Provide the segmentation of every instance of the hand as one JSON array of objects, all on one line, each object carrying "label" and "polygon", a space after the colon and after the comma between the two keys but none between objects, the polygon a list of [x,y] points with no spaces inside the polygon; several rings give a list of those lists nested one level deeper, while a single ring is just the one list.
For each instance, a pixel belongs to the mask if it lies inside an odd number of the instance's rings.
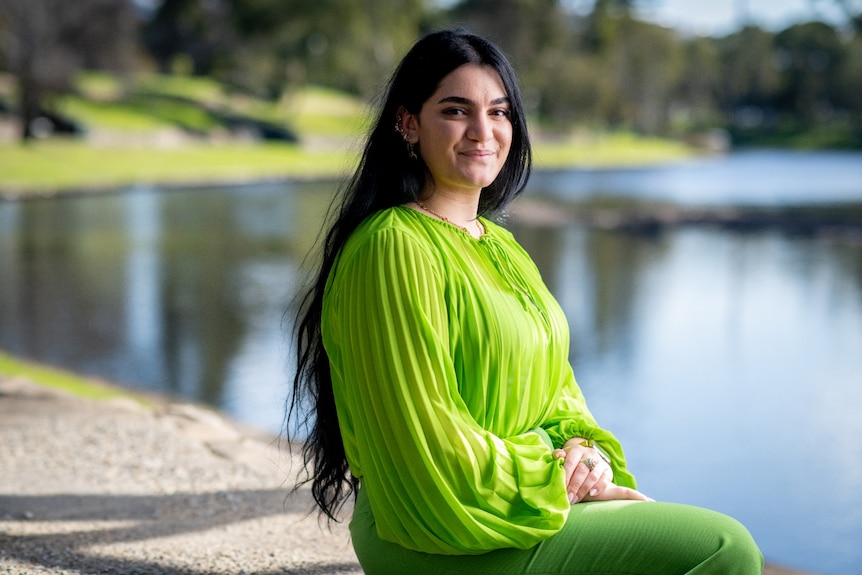
[{"label": "hand", "polygon": [[611,483],[605,490],[595,496],[588,495],[581,500],[581,502],[598,501],[625,500],[645,501],[654,502],[655,500],[634,489],[619,486],[615,484]]},{"label": "hand", "polygon": [[571,504],[587,501],[630,500],[653,501],[636,490],[618,486],[613,483],[613,473],[611,468],[595,448],[585,446],[586,441],[581,438],[573,438],[566,442],[562,449],[555,450],[553,456],[557,459],[564,459],[565,482]]}]

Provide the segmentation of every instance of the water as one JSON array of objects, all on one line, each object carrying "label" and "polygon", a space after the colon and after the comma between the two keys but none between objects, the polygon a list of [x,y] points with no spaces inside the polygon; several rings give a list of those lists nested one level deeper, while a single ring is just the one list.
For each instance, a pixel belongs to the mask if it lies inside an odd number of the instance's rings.
[{"label": "water", "polygon": [[[707,506],[737,516],[754,534],[769,561],[826,575],[862,574],[862,319],[862,244],[787,236],[779,232],[740,234],[692,226],[647,237],[629,236],[579,227],[516,225],[514,231],[534,257],[571,320],[573,366],[596,417],[620,436],[642,489],[656,498]],[[135,189],[119,194],[0,203],[0,349],[140,388],[188,397],[218,406],[246,423],[277,432],[291,370],[288,305],[303,275],[302,260],[319,228],[332,185],[320,183],[170,191]],[[862,155],[769,153],[747,154],[649,170],[537,174],[531,192],[569,200],[606,195],[700,203],[723,202],[719,182],[724,182],[726,200],[765,204],[862,200]]]},{"label": "water", "polygon": [[566,199],[583,199],[607,196],[670,201],[678,204],[790,205],[794,204],[856,202],[862,198],[862,154],[855,152],[838,152],[820,153],[759,150],[725,156],[714,156],[676,164],[623,170],[601,170],[565,171],[535,174],[530,186],[554,197]]}]

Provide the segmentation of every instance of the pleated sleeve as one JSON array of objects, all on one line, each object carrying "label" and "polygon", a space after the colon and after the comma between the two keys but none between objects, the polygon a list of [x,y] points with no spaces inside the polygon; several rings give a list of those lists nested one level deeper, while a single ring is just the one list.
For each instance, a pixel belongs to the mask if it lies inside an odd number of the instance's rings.
[{"label": "pleated sleeve", "polygon": [[567,370],[559,396],[553,403],[554,408],[545,418],[541,426],[545,431],[555,447],[561,447],[569,439],[577,437],[593,440],[604,453],[609,457],[614,475],[614,483],[621,486],[636,488],[635,478],[627,468],[623,449],[617,438],[609,431],[600,427],[588,409],[586,402],[571,370]]},{"label": "pleated sleeve", "polygon": [[[420,239],[401,229],[383,228],[348,244],[330,279],[324,303],[323,336],[330,362],[340,425],[351,472],[361,480],[361,488],[367,491],[380,538],[414,550],[446,554],[474,554],[507,547],[528,548],[559,531],[569,512],[561,462],[553,460],[545,432],[526,431],[507,437],[498,437],[477,424],[461,396],[451,349],[453,320],[447,301],[448,282],[444,263]],[[540,426],[555,432],[555,425]]]}]

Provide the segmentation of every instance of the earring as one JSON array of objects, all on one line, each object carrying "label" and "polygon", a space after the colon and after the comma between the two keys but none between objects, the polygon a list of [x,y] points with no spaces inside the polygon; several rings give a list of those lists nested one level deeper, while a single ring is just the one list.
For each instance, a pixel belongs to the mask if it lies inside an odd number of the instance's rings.
[{"label": "earring", "polygon": [[399,115],[396,120],[395,129],[397,133],[401,136],[405,143],[407,147],[407,152],[410,159],[415,160],[418,158],[414,148],[415,144],[409,141],[407,135],[401,125],[402,119]]}]

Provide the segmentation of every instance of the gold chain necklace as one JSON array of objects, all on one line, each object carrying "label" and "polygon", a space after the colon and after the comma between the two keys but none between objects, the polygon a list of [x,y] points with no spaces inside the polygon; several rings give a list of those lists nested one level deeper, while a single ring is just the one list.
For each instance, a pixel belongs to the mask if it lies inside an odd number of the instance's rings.
[{"label": "gold chain necklace", "polygon": [[[435,216],[444,222],[458,228],[471,235],[471,232],[464,226],[456,224],[446,217],[434,211],[421,202],[417,201],[418,206],[425,211]],[[485,226],[479,221],[478,216],[474,221],[480,237],[485,234]]]}]

